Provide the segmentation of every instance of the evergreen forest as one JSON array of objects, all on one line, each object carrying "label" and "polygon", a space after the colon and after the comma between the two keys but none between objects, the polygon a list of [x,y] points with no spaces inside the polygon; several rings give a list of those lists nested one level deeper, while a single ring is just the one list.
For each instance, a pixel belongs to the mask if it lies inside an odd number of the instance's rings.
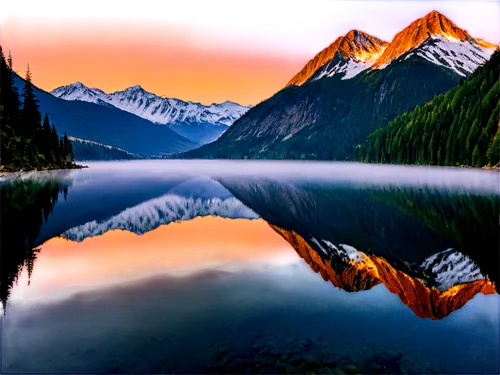
[{"label": "evergreen forest", "polygon": [[469,77],[444,94],[438,95],[423,106],[417,106],[413,111],[404,113],[390,121],[387,125],[376,130],[369,135],[366,142],[358,147],[358,159],[368,162],[452,166],[494,167],[498,165],[500,160],[500,132],[499,128],[500,106],[500,53],[497,49],[490,60],[480,67]]},{"label": "evergreen forest", "polygon": [[5,171],[31,170],[73,168],[77,167],[74,163],[72,145],[65,132],[63,137],[59,136],[55,127],[50,121],[47,113],[42,117],[32,83],[32,75],[28,65],[24,87],[20,94],[14,84],[13,61],[11,54],[6,60],[0,45],[0,165],[0,170]]}]

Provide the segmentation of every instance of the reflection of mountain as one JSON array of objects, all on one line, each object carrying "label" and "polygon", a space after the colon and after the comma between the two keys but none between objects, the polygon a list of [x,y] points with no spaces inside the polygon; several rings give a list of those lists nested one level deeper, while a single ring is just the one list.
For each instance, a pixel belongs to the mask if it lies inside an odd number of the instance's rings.
[{"label": "reflection of mountain", "polygon": [[339,185],[301,184],[267,181],[262,180],[244,183],[226,178],[222,182],[234,195],[263,218],[294,247],[313,269],[336,286],[349,291],[367,290],[382,282],[419,316],[440,319],[462,306],[477,293],[493,293],[498,282],[498,197],[458,194],[441,191],[402,189],[349,188]]},{"label": "reflection of mountain", "polygon": [[[329,256],[321,256],[305,239],[295,232],[287,230],[271,224],[272,228],[291,244],[297,252],[310,266],[315,272],[320,273],[323,279],[330,282],[337,287],[352,292],[371,289],[375,285],[382,283],[393,293],[397,294],[403,303],[410,307],[416,315],[423,318],[442,319],[461,307],[478,293],[489,294],[495,293],[495,287],[493,283],[477,274],[471,279],[469,274],[463,274],[468,282],[458,283],[444,290],[427,286],[424,281],[397,269],[382,257],[366,254],[346,245],[335,246],[328,241],[324,241],[322,248],[327,247],[335,251]],[[460,275],[461,269],[456,269],[449,263],[444,272]],[[462,261],[474,266],[466,257],[462,256]],[[320,246],[319,240],[313,239],[311,240]],[[443,276],[438,272],[437,278]]]},{"label": "reflection of mountain", "polygon": [[3,307],[5,313],[10,290],[17,280],[22,269],[26,267],[30,276],[39,250],[36,246],[36,240],[43,224],[49,220],[60,193],[64,193],[65,200],[71,183],[63,179],[49,178],[45,175],[26,178],[17,178],[0,183],[1,205],[1,216],[0,225],[2,239],[0,258],[1,269],[0,282],[0,296]]},{"label": "reflection of mountain", "polygon": [[259,217],[254,212],[245,206],[238,200],[232,196],[230,192],[217,182],[205,177],[190,179],[179,184],[170,189],[168,193],[156,198],[150,199],[131,207],[126,208],[114,215],[103,220],[92,220],[64,231],[61,235],[68,239],[79,242],[88,237],[99,236],[108,231],[117,229],[126,230],[138,234],[143,234],[163,225],[178,221],[189,220],[199,216],[216,216],[228,218],[243,218],[254,219]]}]

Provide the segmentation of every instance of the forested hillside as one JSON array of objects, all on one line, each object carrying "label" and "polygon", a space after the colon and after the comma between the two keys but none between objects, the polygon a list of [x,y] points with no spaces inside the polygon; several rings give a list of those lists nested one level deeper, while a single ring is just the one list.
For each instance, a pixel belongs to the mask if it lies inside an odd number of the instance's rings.
[{"label": "forested hillside", "polygon": [[7,171],[40,169],[69,168],[74,167],[72,146],[65,132],[64,138],[60,138],[54,125],[51,125],[46,113],[43,119],[39,110],[38,101],[34,93],[29,66],[26,72],[25,84],[20,97],[14,82],[11,56],[6,60],[0,45],[0,121],[1,125],[0,134],[0,168]]},{"label": "forested hillside", "polygon": [[500,135],[499,126],[500,104],[500,83],[499,79],[500,59],[500,52],[497,50],[485,65],[479,68],[469,77],[444,94],[438,95],[425,105],[416,107],[413,111],[402,114],[389,122],[387,126],[378,129],[369,135],[368,140],[358,150],[359,160],[370,162],[455,166],[462,165],[481,167],[486,165],[493,166],[498,165],[500,157]]},{"label": "forested hillside", "polygon": [[103,160],[126,160],[141,159],[140,155],[131,153],[121,149],[106,145],[101,144],[94,142],[70,137],[70,142],[71,140],[75,160],[80,161]]},{"label": "forested hillside", "polygon": [[215,158],[290,159],[354,160],[354,147],[367,139],[368,134],[400,114],[413,109],[415,105],[424,103],[439,93],[445,92],[456,84],[460,79],[458,75],[447,69],[433,64],[418,56],[412,56],[406,60],[394,62],[386,69],[363,72],[351,79],[343,80],[339,76],[328,77],[299,86],[290,86],[278,92],[272,97],[250,109],[243,117],[235,122],[217,141],[180,155],[183,158]]}]

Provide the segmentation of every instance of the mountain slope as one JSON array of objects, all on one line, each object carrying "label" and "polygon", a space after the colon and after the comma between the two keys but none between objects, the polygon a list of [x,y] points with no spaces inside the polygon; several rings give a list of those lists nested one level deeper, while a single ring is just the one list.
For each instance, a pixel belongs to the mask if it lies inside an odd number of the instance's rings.
[{"label": "mountain slope", "polygon": [[450,165],[494,166],[500,162],[500,132],[499,128],[500,108],[500,83],[498,79],[500,72],[500,52],[497,51],[485,65],[479,68],[467,79],[446,93],[438,96],[422,107],[417,107],[413,111],[400,115],[383,127],[370,134],[367,141],[359,150],[360,160],[386,163],[415,164]]},{"label": "mountain slope", "polygon": [[[378,49],[374,49],[372,40],[365,34],[359,34],[358,40],[365,44],[363,48],[377,53],[383,50],[377,61],[366,60],[374,65],[353,76],[343,74],[347,69],[338,55],[342,55],[334,45],[328,48],[293,78],[289,85],[269,99],[252,108],[215,142],[179,156],[187,158],[248,158],[354,160],[357,146],[373,131],[398,115],[425,103],[437,94],[445,92],[485,61],[493,51],[487,43],[475,41],[444,17],[436,12],[431,13],[407,27],[384,49],[384,42],[379,42]],[[440,23],[440,27],[435,26],[436,16]]]},{"label": "mountain slope", "polygon": [[408,60],[394,62],[390,67],[382,70],[367,70],[348,80],[342,80],[340,74],[320,79],[301,86],[289,86],[250,110],[216,141],[179,156],[186,158],[244,158],[350,160],[354,159],[354,147],[365,140],[368,134],[401,113],[410,110],[419,104],[423,104],[438,93],[444,92],[458,82],[460,76],[445,68],[431,63],[418,56],[411,56]]},{"label": "mountain slope", "polygon": [[[35,94],[39,101],[40,111],[48,114],[52,122],[56,125],[58,132],[62,133],[66,132],[70,136],[100,143],[123,149],[131,152],[145,155],[166,154],[183,151],[195,148],[198,145],[186,139],[167,127],[157,125],[139,117],[112,107],[79,101],[67,101],[56,97],[40,89],[34,87]],[[15,74],[15,85],[20,88],[25,84],[23,79]]]},{"label": "mountain slope", "polygon": [[287,87],[293,85],[301,85],[307,81],[319,79],[325,76],[331,76],[335,74],[343,73],[345,78],[350,78],[372,65],[388,45],[388,43],[363,32],[352,29],[349,33],[336,39],[332,44],[323,50],[307,63],[304,68],[293,77],[287,85]]},{"label": "mountain slope", "polygon": [[205,143],[215,140],[236,120],[250,108],[228,101],[221,103],[214,103],[209,106],[205,106],[199,103],[188,102],[172,98],[163,98],[147,91],[138,85],[126,89],[122,91],[117,91],[109,94],[99,89],[87,87],[80,82],[56,88],[50,93],[62,99],[83,101],[115,107],[158,124],[167,125],[187,138],[199,143]]},{"label": "mountain slope", "polygon": [[131,153],[127,151],[115,147],[72,137],[68,137],[72,144],[73,152],[75,161],[105,160],[128,160],[141,159],[140,155]]}]

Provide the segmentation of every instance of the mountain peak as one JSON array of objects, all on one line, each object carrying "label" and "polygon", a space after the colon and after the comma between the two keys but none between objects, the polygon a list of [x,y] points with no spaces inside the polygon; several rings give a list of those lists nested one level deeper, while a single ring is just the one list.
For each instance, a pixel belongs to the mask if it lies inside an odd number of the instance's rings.
[{"label": "mountain peak", "polygon": [[388,47],[373,66],[376,67],[382,67],[421,44],[425,41],[436,36],[440,37],[451,42],[471,42],[475,43],[475,40],[469,35],[467,31],[460,28],[444,15],[434,10],[421,18],[417,19],[396,35]]},{"label": "mountain peak", "polygon": [[135,85],[130,87],[124,90],[125,91],[137,92],[138,91],[145,91],[143,87],[139,84],[137,84]]},{"label": "mountain peak", "polygon": [[[358,63],[365,63],[382,52],[387,47],[388,43],[361,31],[353,29],[343,36],[338,37],[331,45],[324,49],[306,64],[304,68],[291,79],[287,86],[295,85],[299,86],[315,76],[319,76],[338,73],[347,73],[345,64],[342,69],[336,69],[332,67],[333,71],[323,72],[323,75],[320,70],[335,59],[338,58],[345,61],[353,61]],[[370,66],[363,64],[362,68],[358,67],[354,75]]]}]

